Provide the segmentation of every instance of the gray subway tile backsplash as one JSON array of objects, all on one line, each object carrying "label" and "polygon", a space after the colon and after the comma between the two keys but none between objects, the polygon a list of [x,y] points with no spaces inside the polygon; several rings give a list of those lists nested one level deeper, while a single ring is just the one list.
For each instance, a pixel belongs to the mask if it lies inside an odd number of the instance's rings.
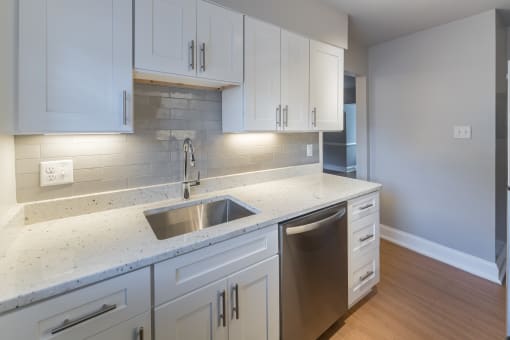
[{"label": "gray subway tile backsplash", "polygon": [[[17,194],[19,203],[40,200],[181,181],[183,175],[182,164],[183,160],[182,141],[188,137],[193,140],[197,156],[197,168],[191,172],[200,171],[202,178],[221,176],[244,172],[270,169],[318,162],[318,133],[271,134],[222,134],[221,91],[190,89],[136,84],[135,89],[135,133],[124,135],[95,135],[19,136],[15,137],[16,151]],[[75,183],[63,186],[43,188],[39,187],[38,173],[40,160],[74,159]],[[306,157],[306,144],[314,144],[314,157]]]}]

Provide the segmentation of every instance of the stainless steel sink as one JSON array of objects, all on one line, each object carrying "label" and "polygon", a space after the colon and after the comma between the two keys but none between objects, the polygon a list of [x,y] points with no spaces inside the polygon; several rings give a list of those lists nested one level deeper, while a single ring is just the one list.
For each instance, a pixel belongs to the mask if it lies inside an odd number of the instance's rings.
[{"label": "stainless steel sink", "polygon": [[144,212],[149,223],[157,238],[161,240],[180,235],[203,229],[245,217],[254,215],[256,212],[244,207],[230,198],[223,198],[218,200],[207,202],[197,202],[197,204],[181,207],[169,207],[151,210]]}]

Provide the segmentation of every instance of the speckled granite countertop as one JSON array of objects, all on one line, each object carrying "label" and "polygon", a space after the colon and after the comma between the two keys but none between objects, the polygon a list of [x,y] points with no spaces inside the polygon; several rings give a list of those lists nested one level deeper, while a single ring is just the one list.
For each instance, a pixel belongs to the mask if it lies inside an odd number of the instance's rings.
[{"label": "speckled granite countertop", "polygon": [[[238,236],[336,203],[379,190],[381,185],[325,174],[313,174],[192,196],[190,203],[175,199],[33,224],[10,227],[5,233],[9,240],[3,242],[0,251],[0,313],[2,313],[124,273]],[[165,240],[157,240],[143,214],[145,210],[173,205],[187,205],[196,201],[209,200],[221,196],[231,196],[258,210],[258,214],[189,234]]]}]

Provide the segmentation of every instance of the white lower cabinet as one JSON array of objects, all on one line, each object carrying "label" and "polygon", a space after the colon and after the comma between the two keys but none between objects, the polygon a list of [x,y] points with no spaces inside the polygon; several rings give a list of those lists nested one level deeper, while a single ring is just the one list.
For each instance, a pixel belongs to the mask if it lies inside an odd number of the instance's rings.
[{"label": "white lower cabinet", "polygon": [[229,339],[244,340],[261,340],[265,339],[270,340],[279,338],[279,259],[277,255],[271,258],[235,274],[229,277],[228,281],[230,305]]},{"label": "white lower cabinet", "polygon": [[146,268],[83,288],[27,307],[17,311],[0,316],[1,339],[10,340],[79,340],[83,339],[106,340],[145,340],[151,338],[150,306],[150,268]]},{"label": "white lower cabinet", "polygon": [[348,288],[348,300],[349,308],[353,306],[369,293],[379,281],[380,277],[380,268],[379,245],[380,241],[379,220],[379,193],[373,193],[348,201]]},{"label": "white lower cabinet", "polygon": [[[154,276],[155,297],[154,320],[154,334],[156,340],[225,340],[229,339],[242,340],[277,340],[279,336],[279,268],[277,227],[273,226],[265,230],[255,232],[155,265]],[[181,296],[175,297],[175,291],[179,291]],[[173,298],[169,301],[164,301],[165,298]],[[202,284],[198,289],[196,282]]]},{"label": "white lower cabinet", "polygon": [[249,339],[278,339],[279,333],[278,255],[271,258],[226,278],[203,287],[156,308],[154,313],[155,319],[155,338],[159,340],[220,340],[234,339],[238,340]]},{"label": "white lower cabinet", "polygon": [[154,310],[155,326],[155,339],[162,340],[194,339],[195,340],[226,340],[228,335],[227,328],[223,324],[226,306],[226,280],[222,280],[206,286],[183,296],[173,301],[158,307]]},{"label": "white lower cabinet", "polygon": [[149,312],[144,314],[122,323],[98,334],[86,339],[89,340],[151,340],[151,321]]}]

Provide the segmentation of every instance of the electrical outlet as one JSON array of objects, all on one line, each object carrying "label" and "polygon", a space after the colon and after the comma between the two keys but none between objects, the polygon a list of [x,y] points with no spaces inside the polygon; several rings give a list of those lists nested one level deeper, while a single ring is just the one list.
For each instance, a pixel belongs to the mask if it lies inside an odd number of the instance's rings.
[{"label": "electrical outlet", "polygon": [[312,157],[313,155],[313,145],[311,144],[307,144],[307,149],[306,153],[307,157]]},{"label": "electrical outlet", "polygon": [[457,139],[471,139],[472,135],[471,126],[470,126],[466,125],[468,126],[454,126],[454,138]]},{"label": "electrical outlet", "polygon": [[59,185],[66,184],[74,182],[73,167],[73,160],[62,160],[60,161],[48,161],[40,163],[40,186],[42,187]]}]

